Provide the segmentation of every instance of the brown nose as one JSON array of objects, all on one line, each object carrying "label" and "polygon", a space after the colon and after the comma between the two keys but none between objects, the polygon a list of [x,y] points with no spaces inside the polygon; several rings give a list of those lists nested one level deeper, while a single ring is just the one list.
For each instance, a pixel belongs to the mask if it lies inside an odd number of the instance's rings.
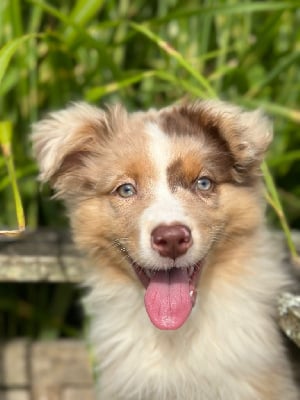
[{"label": "brown nose", "polygon": [[156,251],[162,256],[171,258],[175,260],[178,257],[186,253],[192,244],[192,238],[190,230],[187,226],[183,225],[160,225],[154,229],[151,234],[151,242],[152,248]]}]

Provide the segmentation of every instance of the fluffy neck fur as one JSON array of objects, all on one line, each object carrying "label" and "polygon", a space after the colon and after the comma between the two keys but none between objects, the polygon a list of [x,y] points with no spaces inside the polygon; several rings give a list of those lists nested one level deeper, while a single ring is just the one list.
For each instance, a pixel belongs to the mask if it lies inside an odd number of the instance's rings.
[{"label": "fluffy neck fur", "polygon": [[[246,273],[241,280],[238,275],[234,281],[210,278],[212,271],[226,270],[226,265],[210,265],[204,273],[199,290],[197,302],[189,319],[183,327],[176,331],[159,331],[149,322],[143,303],[144,289],[134,284],[125,286],[114,283],[107,285],[101,278],[101,269],[98,276],[91,277],[89,283],[93,287],[85,303],[89,312],[92,316],[91,337],[96,357],[100,361],[99,366],[101,400],[122,400],[151,400],[155,399],[166,400],[184,399],[195,400],[203,399],[208,400],[258,400],[265,389],[267,398],[279,398],[294,400],[296,395],[275,378],[291,373],[284,358],[278,355],[283,354],[278,333],[274,324],[274,299],[279,290],[288,282],[279,265],[274,267],[274,260],[280,260],[279,253],[270,255],[268,249],[266,232],[258,232],[252,242],[251,249],[245,252],[242,243],[236,247],[235,255],[224,263],[242,264]],[[265,374],[271,375],[275,381],[265,388]],[[277,366],[268,361],[276,358],[282,360]],[[278,353],[276,357],[269,357],[273,353]],[[106,260],[98,260],[103,264]],[[259,371],[257,365],[262,366]]]}]

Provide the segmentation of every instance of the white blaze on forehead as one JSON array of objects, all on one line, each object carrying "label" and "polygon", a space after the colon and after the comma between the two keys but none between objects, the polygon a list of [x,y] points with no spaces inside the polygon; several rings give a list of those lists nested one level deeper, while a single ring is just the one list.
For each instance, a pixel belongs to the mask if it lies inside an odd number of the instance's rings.
[{"label": "white blaze on forehead", "polygon": [[[154,228],[162,224],[170,224],[174,223],[186,225],[192,229],[189,219],[180,201],[170,189],[167,176],[167,170],[172,160],[172,151],[170,138],[156,125],[151,123],[147,125],[146,132],[150,139],[149,144],[149,153],[150,159],[155,171],[155,177],[151,183],[151,191],[153,199],[141,216],[140,223],[140,257],[144,264],[148,266],[154,265],[157,267],[167,267],[165,258],[160,257],[151,247],[151,233]],[[183,256],[184,259],[189,257]]]},{"label": "white blaze on forehead", "polygon": [[151,157],[151,161],[155,164],[157,168],[156,168],[160,176],[166,178],[166,173],[169,161],[171,151],[170,146],[170,139],[157,125],[153,123],[149,123],[146,127],[146,132],[150,139],[149,153]]},{"label": "white blaze on forehead", "polygon": [[152,222],[154,227],[162,223],[183,222],[184,215],[184,211],[179,201],[171,191],[169,185],[167,177],[167,170],[169,165],[170,165],[172,153],[170,138],[155,124],[151,123],[147,127],[146,131],[150,138],[149,154],[155,170],[156,181],[152,182],[152,186],[153,202],[147,210],[145,210],[145,215],[149,214],[147,219],[149,223]]}]

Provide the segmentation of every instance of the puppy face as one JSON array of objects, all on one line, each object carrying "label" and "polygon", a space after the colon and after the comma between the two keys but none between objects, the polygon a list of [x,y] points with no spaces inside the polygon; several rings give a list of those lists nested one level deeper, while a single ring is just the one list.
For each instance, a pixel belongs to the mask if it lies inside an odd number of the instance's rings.
[{"label": "puppy face", "polygon": [[270,142],[272,135],[268,121],[258,112],[243,112],[238,108],[221,102],[210,101],[170,107],[157,111],[128,114],[120,105],[105,111],[83,104],[79,104],[54,114],[35,125],[33,137],[34,149],[41,168],[41,181],[49,180],[59,196],[66,201],[76,241],[84,249],[101,260],[98,267],[110,282],[119,281],[123,284],[133,284],[145,292],[145,306],[151,320],[158,329],[177,329],[186,321],[196,300],[197,288],[204,268],[211,269],[217,257],[225,257],[228,250],[228,243],[235,237],[250,236],[260,225],[262,220],[261,191],[258,169],[264,153]]}]

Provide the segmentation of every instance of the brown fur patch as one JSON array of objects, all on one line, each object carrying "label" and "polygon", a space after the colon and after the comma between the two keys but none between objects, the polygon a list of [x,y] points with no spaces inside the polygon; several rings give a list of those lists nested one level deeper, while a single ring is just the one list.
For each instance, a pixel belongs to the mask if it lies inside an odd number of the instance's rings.
[{"label": "brown fur patch", "polygon": [[[190,107],[175,107],[169,111],[165,111],[160,114],[159,122],[162,130],[169,135],[179,137],[186,136],[196,138],[204,143],[211,148],[211,159],[214,161],[215,165],[222,165],[222,170],[232,168],[234,161],[227,142],[220,136],[218,126],[215,120],[208,118],[207,113],[195,112],[197,111]],[[200,158],[201,153],[199,155]]]},{"label": "brown fur patch", "polygon": [[[247,185],[251,185],[257,176],[257,172],[264,152],[269,143],[269,138],[266,131],[266,138],[265,142],[260,138],[258,143],[254,142],[245,126],[247,115],[239,110],[227,110],[224,106],[224,109],[215,110],[204,102],[196,102],[191,104],[184,104],[180,106],[176,106],[162,110],[159,116],[159,122],[161,129],[171,136],[189,136],[202,140],[216,152],[215,157],[212,153],[212,160],[226,169],[230,170],[233,180]],[[250,112],[248,113],[250,122],[253,117]]]},{"label": "brown fur patch", "polygon": [[180,186],[186,189],[191,189],[198,177],[209,177],[214,183],[234,182],[230,173],[230,169],[222,164],[223,156],[219,156],[219,152],[216,150],[208,146],[204,149],[198,148],[198,150],[183,147],[184,150],[175,150],[174,159],[168,167],[167,174],[169,185],[173,190],[178,186]]}]

